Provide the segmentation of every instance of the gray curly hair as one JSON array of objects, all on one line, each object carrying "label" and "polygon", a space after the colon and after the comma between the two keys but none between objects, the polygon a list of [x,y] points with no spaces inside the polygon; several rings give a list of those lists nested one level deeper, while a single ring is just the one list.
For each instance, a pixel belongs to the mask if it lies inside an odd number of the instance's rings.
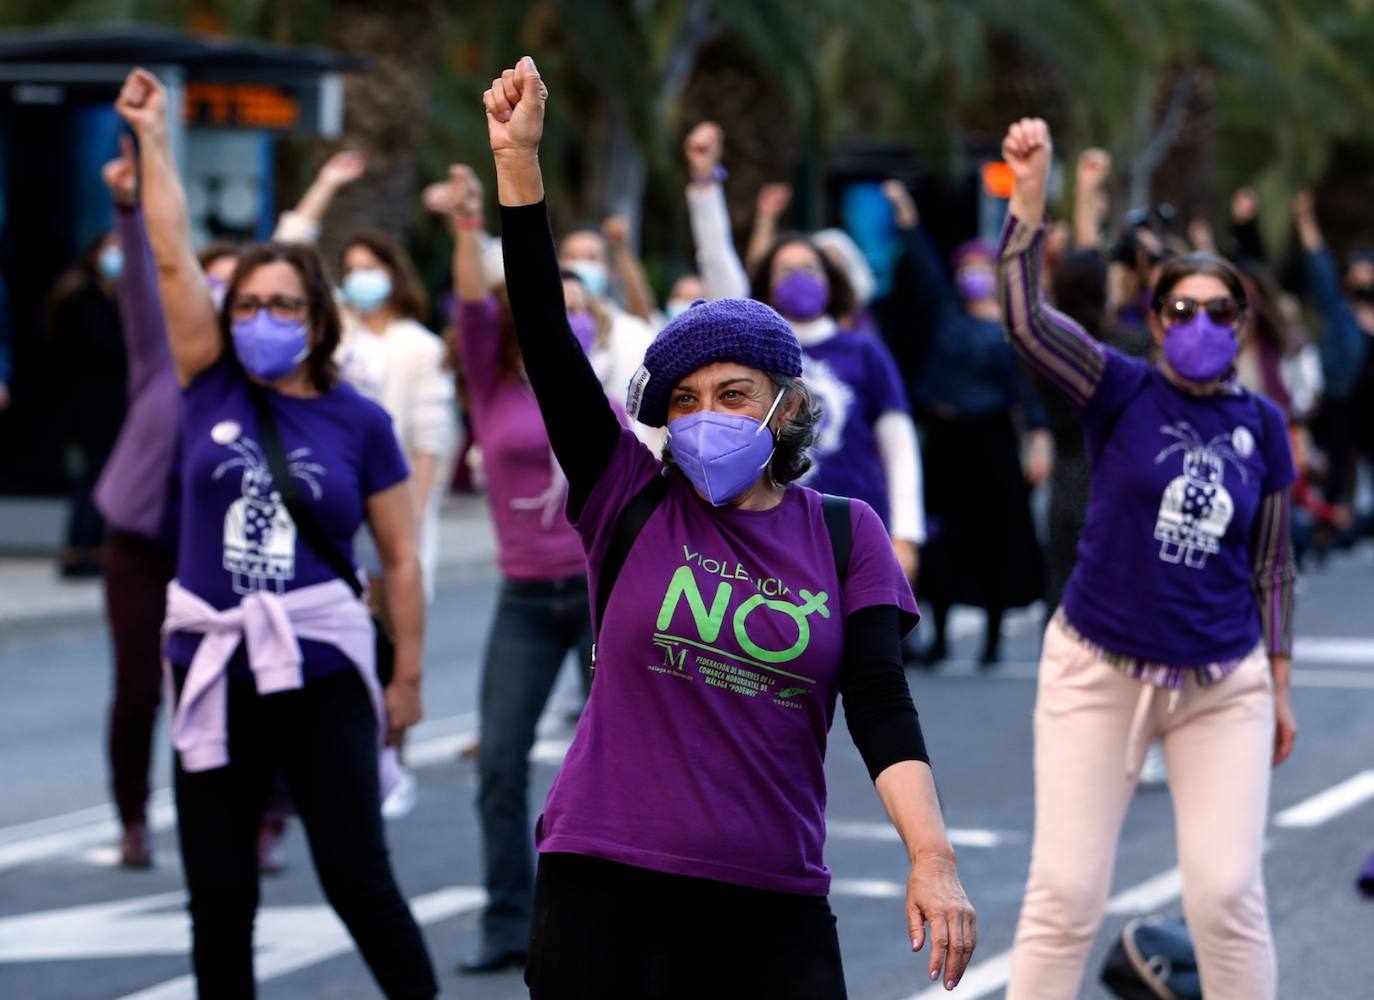
[{"label": "gray curly hair", "polygon": [[[810,452],[816,440],[821,416],[821,407],[808,385],[801,378],[770,372],[768,376],[775,389],[773,400],[783,391],[798,401],[797,409],[776,434],[775,449],[769,464],[769,472],[774,482],[781,486],[797,480],[806,474],[814,464]],[[670,449],[665,448],[662,457],[663,464],[670,468],[677,468]]]}]

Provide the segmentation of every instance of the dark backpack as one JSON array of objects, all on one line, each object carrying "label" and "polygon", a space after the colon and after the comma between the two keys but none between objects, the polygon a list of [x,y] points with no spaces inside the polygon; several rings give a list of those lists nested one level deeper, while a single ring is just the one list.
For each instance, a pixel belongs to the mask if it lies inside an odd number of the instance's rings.
[{"label": "dark backpack", "polygon": [[1184,921],[1180,919],[1136,918],[1129,922],[1109,953],[1100,973],[1101,983],[1119,1000],[1202,1000],[1203,996],[1194,948]]},{"label": "dark backpack", "polygon": [[[595,635],[599,633],[611,592],[632,546],[643,527],[667,494],[669,484],[666,474],[654,476],[630,501],[617,518],[602,566],[597,588],[594,625]],[[823,495],[823,516],[830,540],[837,574],[842,587],[846,581],[852,548],[852,526],[849,498]],[[595,668],[596,644],[594,640],[592,648],[593,669]]]}]

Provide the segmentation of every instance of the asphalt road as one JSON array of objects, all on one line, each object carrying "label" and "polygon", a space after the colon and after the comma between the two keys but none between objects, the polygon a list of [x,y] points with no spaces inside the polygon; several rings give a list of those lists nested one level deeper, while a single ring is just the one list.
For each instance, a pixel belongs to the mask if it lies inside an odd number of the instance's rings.
[{"label": "asphalt road", "polygon": [[[155,799],[157,866],[150,872],[128,873],[113,867],[115,830],[107,796],[102,741],[110,672],[105,632],[95,624],[8,629],[0,643],[0,997],[30,1000],[190,997],[184,895],[165,790]],[[1313,1000],[1374,996],[1374,902],[1362,902],[1351,888],[1355,871],[1374,847],[1374,553],[1364,549],[1306,577],[1300,599],[1298,675],[1294,698],[1301,729],[1296,757],[1276,773],[1267,881],[1280,962],[1281,996]],[[947,817],[959,846],[961,875],[980,915],[980,946],[958,996],[1000,996],[1028,862],[1032,816],[1030,728],[1039,619],[1028,615],[1012,621],[1003,666],[983,676],[966,661],[976,650],[979,615],[957,617],[956,659],[936,674],[912,673],[912,684],[932,751]],[[457,752],[476,730],[474,707],[480,654],[493,599],[494,575],[473,570],[441,586],[428,642],[427,720],[411,740],[421,789],[415,811],[388,827],[396,868],[422,922],[446,995],[488,1000],[525,996],[517,973],[475,980],[454,976],[453,965],[478,944],[480,869],[472,767]],[[850,996],[864,1000],[904,1000],[925,995],[924,963],[908,954],[902,910],[904,858],[842,724],[831,741],[828,855]],[[260,995],[269,1000],[375,997],[368,974],[321,898],[298,828],[287,838],[288,868],[266,882],[258,927]],[[1124,829],[1110,910],[1095,947],[1092,969],[1133,912],[1179,913],[1171,812],[1167,791],[1140,791]],[[540,803],[571,735],[561,717],[573,698],[573,675],[567,670],[535,753],[533,794]],[[165,788],[169,767],[164,745],[157,764],[156,784]],[[1090,978],[1081,996],[1107,996]]]}]

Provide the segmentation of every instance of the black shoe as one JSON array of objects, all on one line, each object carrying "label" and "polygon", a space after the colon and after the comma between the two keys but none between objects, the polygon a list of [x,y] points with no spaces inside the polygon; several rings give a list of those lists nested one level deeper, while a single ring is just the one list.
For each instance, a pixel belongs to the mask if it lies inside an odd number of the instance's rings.
[{"label": "black shoe", "polygon": [[455,969],[459,975],[479,975],[497,973],[523,966],[526,960],[526,950],[485,951],[462,960]]}]

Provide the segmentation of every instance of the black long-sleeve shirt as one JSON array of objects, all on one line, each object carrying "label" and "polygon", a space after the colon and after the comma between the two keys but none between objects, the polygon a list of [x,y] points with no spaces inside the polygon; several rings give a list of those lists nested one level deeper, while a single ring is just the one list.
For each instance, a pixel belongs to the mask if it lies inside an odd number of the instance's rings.
[{"label": "black long-sleeve shirt", "polygon": [[[568,514],[576,519],[590,494],[609,465],[622,429],[586,356],[569,329],[556,253],[545,204],[500,208],[507,289],[525,368],[544,419],[552,449],[568,480]],[[888,605],[861,609],[846,617],[844,650],[838,683],[849,731],[873,779],[892,764],[905,760],[930,761],[902,665],[899,609]]]}]

